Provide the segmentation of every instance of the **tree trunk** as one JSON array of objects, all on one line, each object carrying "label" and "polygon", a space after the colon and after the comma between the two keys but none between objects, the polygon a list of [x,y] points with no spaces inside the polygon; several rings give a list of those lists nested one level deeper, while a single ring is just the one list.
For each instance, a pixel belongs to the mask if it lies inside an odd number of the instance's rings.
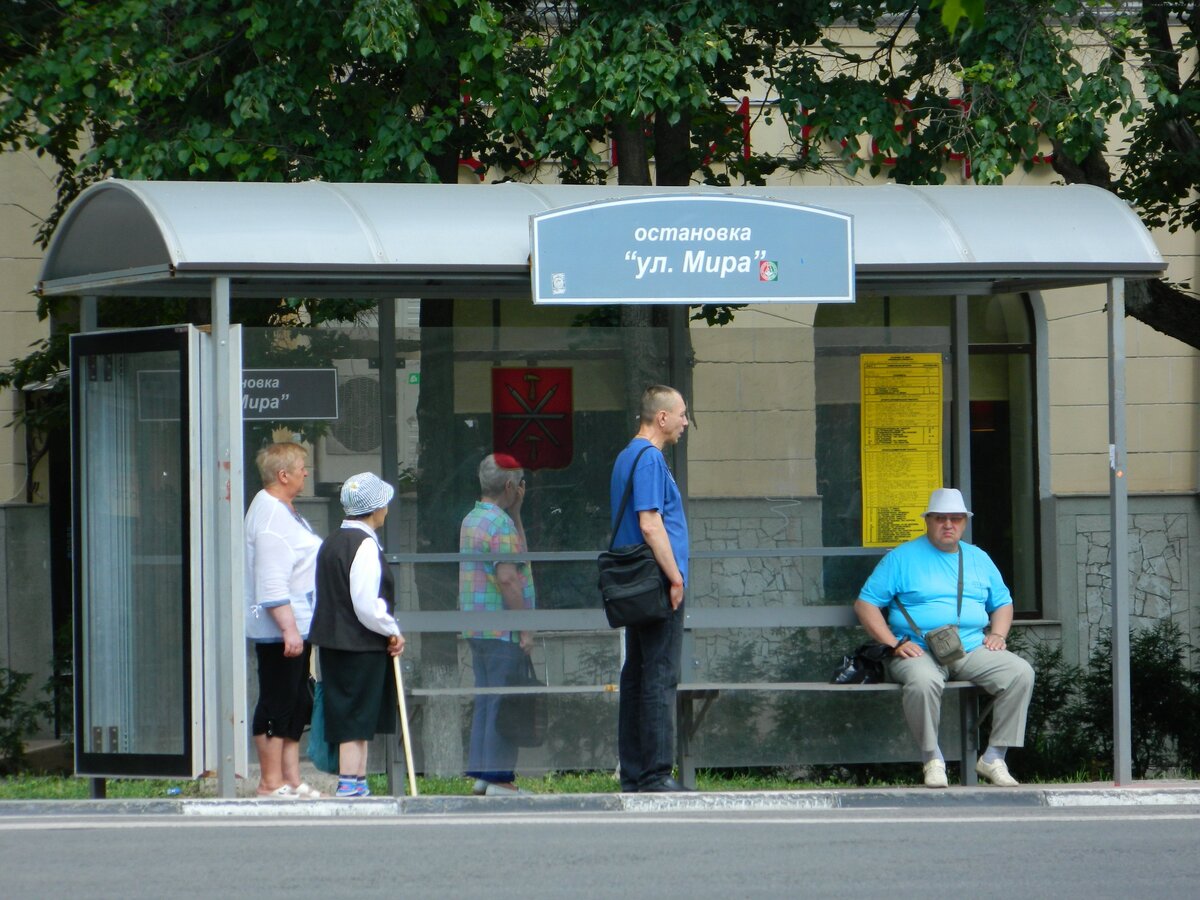
[{"label": "tree trunk", "polygon": [[612,130],[617,149],[618,183],[622,185],[642,185],[646,186],[651,185],[649,163],[646,145],[645,124],[641,119],[615,121]]},{"label": "tree trunk", "polygon": [[691,182],[691,177],[695,167],[691,151],[691,119],[687,114],[682,115],[678,123],[670,125],[665,114],[658,114],[655,121],[655,157],[656,183],[661,186],[688,186]]},{"label": "tree trunk", "polygon": [[[417,414],[420,439],[419,470],[416,486],[417,500],[416,546],[407,549],[420,553],[449,551],[457,548],[457,525],[446,513],[448,486],[456,480],[457,451],[453,419],[454,375],[452,302],[445,299],[421,300],[421,389],[418,397]],[[449,775],[459,774],[458,765],[463,758],[460,705],[456,697],[430,698],[422,717],[419,741],[426,774]],[[457,687],[460,679],[457,635],[444,633],[427,633],[419,635],[419,644],[407,653],[405,658],[417,657],[414,684]],[[451,563],[418,565],[413,572],[419,610],[447,611],[457,609],[457,566]]]},{"label": "tree trunk", "polygon": [[[659,341],[652,327],[654,318],[653,307],[638,304],[622,304],[620,308],[620,321],[625,362],[625,409],[634,413],[639,409],[640,394],[648,386],[664,379],[665,341]],[[618,183],[622,185],[650,186],[651,182],[644,123],[641,119],[616,121],[611,129],[617,148],[618,170]],[[637,428],[631,421],[630,434]]]},{"label": "tree trunk", "polygon": [[1126,296],[1126,314],[1148,326],[1200,350],[1200,301],[1174,287],[1162,279],[1133,281],[1128,282]]},{"label": "tree trunk", "polygon": [[[448,486],[455,484],[458,463],[454,438],[454,365],[452,323],[452,303],[447,300],[422,300],[420,317],[421,331],[421,387],[417,404],[418,431],[420,439],[419,470],[416,483],[417,505],[416,552],[448,552],[457,548],[457,523],[446,512]],[[416,567],[414,574],[419,609],[444,611],[457,609],[457,568],[452,564],[427,564]],[[423,635],[422,663],[451,666],[457,663],[456,637],[446,634]]]},{"label": "tree trunk", "polygon": [[440,184],[458,184],[458,171],[460,155],[458,152],[449,151],[444,153],[430,156],[429,161],[437,174]]}]

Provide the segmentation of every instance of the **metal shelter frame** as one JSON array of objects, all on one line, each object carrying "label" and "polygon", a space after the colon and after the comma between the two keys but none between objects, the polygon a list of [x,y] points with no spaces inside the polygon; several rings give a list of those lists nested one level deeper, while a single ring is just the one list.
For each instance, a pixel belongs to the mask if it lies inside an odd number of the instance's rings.
[{"label": "metal shelter frame", "polygon": [[[216,450],[210,473],[214,550],[202,583],[227,601],[215,625],[217,790],[224,796],[234,796],[237,727],[228,711],[236,709],[234,662],[245,651],[241,609],[242,519],[241,391],[229,311],[231,297],[305,297],[378,298],[382,323],[396,296],[428,299],[530,297],[529,216],[578,203],[678,192],[781,199],[853,215],[857,292],[953,296],[960,311],[967,297],[1103,283],[1107,285],[1109,431],[1115,782],[1132,781],[1129,694],[1129,579],[1126,478],[1124,293],[1126,280],[1160,276],[1167,267],[1143,224],[1129,207],[1109,192],[1089,187],[777,187],[680,189],[520,184],[480,185],[164,182],[106,181],[89,186],[65,213],[47,253],[36,290],[43,295],[83,298],[82,329],[96,328],[95,300],[99,297],[209,297],[211,305],[215,379],[210,421],[201,424]],[[383,446],[384,470],[395,459],[394,428]],[[687,326],[685,306],[672,317],[673,341]]]}]

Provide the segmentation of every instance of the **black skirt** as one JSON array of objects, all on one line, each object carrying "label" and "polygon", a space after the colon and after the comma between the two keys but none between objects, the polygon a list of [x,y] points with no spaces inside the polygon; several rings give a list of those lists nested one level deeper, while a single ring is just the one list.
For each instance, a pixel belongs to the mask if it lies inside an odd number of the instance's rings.
[{"label": "black skirt", "polygon": [[397,715],[397,699],[391,659],[386,652],[362,652],[338,650],[322,647],[319,652],[325,706],[324,710],[326,738],[331,744],[372,739],[376,733],[394,734]]}]

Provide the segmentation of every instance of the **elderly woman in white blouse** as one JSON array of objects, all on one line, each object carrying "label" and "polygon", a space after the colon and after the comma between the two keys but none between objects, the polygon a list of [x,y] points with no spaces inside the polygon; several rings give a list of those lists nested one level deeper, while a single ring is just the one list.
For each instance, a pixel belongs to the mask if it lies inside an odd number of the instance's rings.
[{"label": "elderly woman in white blouse", "polygon": [[281,800],[320,796],[300,779],[299,742],[311,716],[312,702],[308,687],[311,648],[306,641],[313,612],[316,558],[322,541],[292,503],[302,491],[308,473],[305,448],[294,442],[268,444],[257,453],[256,462],[263,486],[250,505],[245,518],[245,574],[244,591],[247,602],[246,636],[254,643],[258,667],[259,696],[252,720],[252,732],[260,766],[257,795]]}]

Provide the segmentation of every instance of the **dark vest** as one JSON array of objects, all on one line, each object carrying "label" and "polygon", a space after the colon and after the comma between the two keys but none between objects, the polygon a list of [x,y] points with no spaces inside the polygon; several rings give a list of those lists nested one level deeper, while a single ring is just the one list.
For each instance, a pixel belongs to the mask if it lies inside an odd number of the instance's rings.
[{"label": "dark vest", "polygon": [[[363,652],[386,650],[388,638],[363,626],[355,614],[349,588],[350,567],[362,543],[372,538],[359,528],[340,528],[326,539],[319,550],[316,566],[316,607],[310,629],[309,641],[314,645],[332,649]],[[394,577],[381,551],[380,562],[382,573],[379,594],[386,602],[389,613],[394,612]]]}]

